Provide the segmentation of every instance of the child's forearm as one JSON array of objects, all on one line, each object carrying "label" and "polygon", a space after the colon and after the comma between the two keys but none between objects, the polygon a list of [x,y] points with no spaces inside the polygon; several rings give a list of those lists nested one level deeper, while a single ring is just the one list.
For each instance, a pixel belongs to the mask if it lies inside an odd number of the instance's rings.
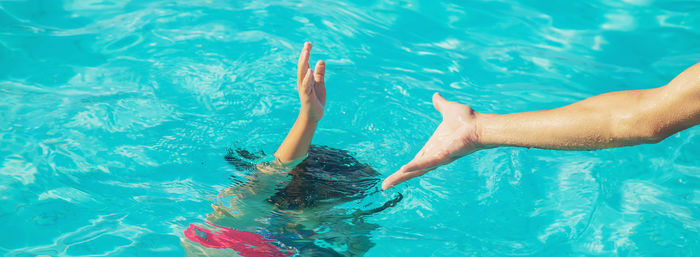
[{"label": "child's forearm", "polygon": [[288,134],[274,155],[281,164],[287,165],[296,161],[299,161],[307,155],[318,121],[322,118],[326,95],[324,78],[325,72],[325,64],[322,60],[316,64],[315,71],[311,69],[308,64],[309,57],[312,46],[310,42],[306,42],[299,57],[297,77],[297,86],[301,104],[299,115],[296,121]]},{"label": "child's forearm", "polygon": [[284,164],[298,160],[306,156],[317,126],[317,121],[309,119],[307,115],[300,114],[284,140],[274,155],[277,159]]}]

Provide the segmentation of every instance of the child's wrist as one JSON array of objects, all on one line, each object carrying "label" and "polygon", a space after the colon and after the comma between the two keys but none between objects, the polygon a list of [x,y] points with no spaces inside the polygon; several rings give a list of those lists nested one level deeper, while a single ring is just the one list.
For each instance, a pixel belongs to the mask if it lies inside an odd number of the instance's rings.
[{"label": "child's wrist", "polygon": [[300,112],[297,118],[298,123],[299,122],[302,122],[308,124],[316,124],[321,119],[315,119],[311,117],[312,116],[304,112]]}]

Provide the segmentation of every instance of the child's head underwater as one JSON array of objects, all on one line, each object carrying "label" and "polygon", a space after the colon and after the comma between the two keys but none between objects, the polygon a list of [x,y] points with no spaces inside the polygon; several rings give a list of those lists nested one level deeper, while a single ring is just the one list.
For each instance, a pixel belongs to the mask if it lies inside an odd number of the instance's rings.
[{"label": "child's head underwater", "polygon": [[[344,202],[362,198],[367,192],[381,180],[376,177],[380,174],[369,165],[361,163],[344,150],[321,146],[311,145],[308,152],[308,157],[289,172],[291,179],[289,183],[266,200],[282,209],[297,210],[319,206],[324,203],[333,203]],[[225,158],[229,162],[241,170],[251,170],[255,168],[253,161],[261,158],[244,150],[239,149],[235,151],[229,151]]]}]

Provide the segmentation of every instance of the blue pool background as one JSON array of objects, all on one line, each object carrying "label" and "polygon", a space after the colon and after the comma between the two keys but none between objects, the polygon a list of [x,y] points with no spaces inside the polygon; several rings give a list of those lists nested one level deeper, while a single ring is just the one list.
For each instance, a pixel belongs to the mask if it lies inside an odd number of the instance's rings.
[{"label": "blue pool background", "polygon": [[[312,61],[327,60],[328,104],[314,143],[350,150],[354,156],[387,176],[413,157],[441,120],[429,101],[432,93],[439,90],[446,98],[468,104],[479,112],[505,113],[554,108],[607,91],[661,87],[684,69],[700,60],[700,2],[639,0],[617,1],[209,1],[164,1],[40,1],[0,1],[0,229],[0,255],[11,256],[183,256],[180,238],[187,225],[202,221],[217,193],[228,187],[236,170],[222,159],[227,147],[236,146],[273,152],[293,122],[298,104],[294,86],[295,62],[304,40],[314,42]],[[381,227],[370,234],[375,245],[365,256],[700,256],[700,127],[677,133],[659,144],[595,151],[565,152],[517,148],[500,148],[479,152],[387,192],[404,194],[402,203],[367,219]]]}]

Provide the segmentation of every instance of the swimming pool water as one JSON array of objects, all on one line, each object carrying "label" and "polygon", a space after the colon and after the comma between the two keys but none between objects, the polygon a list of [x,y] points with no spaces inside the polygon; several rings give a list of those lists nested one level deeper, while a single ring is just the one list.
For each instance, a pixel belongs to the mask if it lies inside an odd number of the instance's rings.
[{"label": "swimming pool water", "polygon": [[[659,87],[700,59],[700,2],[643,0],[561,1],[201,1],[21,0],[0,2],[0,242],[0,256],[183,256],[180,240],[190,223],[202,223],[217,197],[241,173],[223,159],[229,146],[273,153],[296,117],[295,63],[304,40],[315,43],[310,61],[326,60],[328,104],[313,143],[351,151],[355,158],[388,176],[413,157],[440,121],[431,104],[431,93],[438,91],[448,99],[465,103],[482,113],[508,113],[553,108],[608,91]],[[383,193],[346,205],[361,209],[401,192],[403,201],[363,221],[374,226],[365,235],[374,244],[364,256],[700,256],[700,127],[678,133],[658,144],[597,151],[566,152],[517,148],[499,148],[479,152]]]}]

